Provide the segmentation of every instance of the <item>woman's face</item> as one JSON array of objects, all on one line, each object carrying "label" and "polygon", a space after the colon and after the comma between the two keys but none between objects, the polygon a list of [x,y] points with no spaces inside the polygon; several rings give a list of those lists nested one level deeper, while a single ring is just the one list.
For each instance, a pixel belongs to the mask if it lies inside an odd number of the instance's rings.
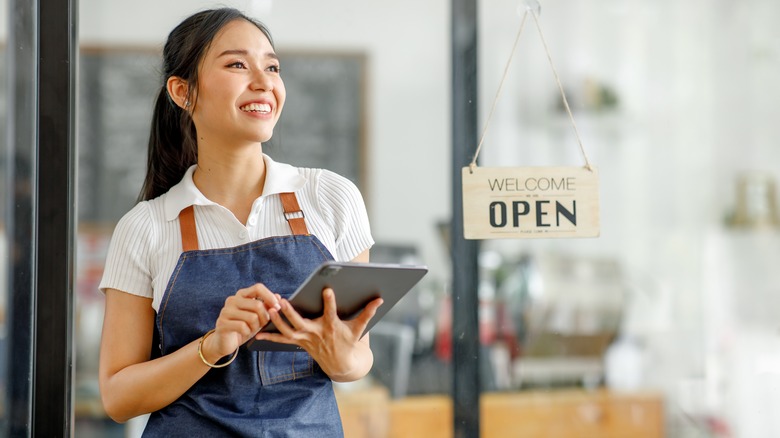
[{"label": "woman's face", "polygon": [[199,142],[260,143],[270,139],[283,107],[286,95],[284,85],[280,76],[279,61],[270,42],[263,32],[253,24],[244,20],[235,20],[224,27],[216,36],[201,62],[195,106],[192,111],[192,117],[196,127]]}]

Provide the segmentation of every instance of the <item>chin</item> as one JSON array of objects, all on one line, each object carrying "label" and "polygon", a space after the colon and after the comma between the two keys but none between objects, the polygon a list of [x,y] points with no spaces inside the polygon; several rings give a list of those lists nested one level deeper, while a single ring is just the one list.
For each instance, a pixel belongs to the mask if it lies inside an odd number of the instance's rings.
[{"label": "chin", "polygon": [[259,131],[255,130],[257,131],[245,132],[243,136],[247,141],[258,143],[264,143],[268,141],[272,138],[273,134],[273,130],[268,131],[264,130]]}]

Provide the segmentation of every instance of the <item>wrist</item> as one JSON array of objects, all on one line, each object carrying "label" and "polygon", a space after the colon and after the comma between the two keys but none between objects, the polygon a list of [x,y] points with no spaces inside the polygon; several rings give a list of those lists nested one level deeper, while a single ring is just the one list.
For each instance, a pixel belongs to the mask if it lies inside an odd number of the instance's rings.
[{"label": "wrist", "polygon": [[347,357],[342,358],[338,372],[334,369],[332,373],[327,373],[331,379],[336,382],[349,382],[358,380],[364,377],[370,370],[373,363],[373,355],[370,350],[366,351],[358,348]]},{"label": "wrist", "polygon": [[229,365],[235,358],[238,353],[238,348],[234,351],[226,361],[218,362],[227,355],[220,354],[218,349],[217,340],[214,334],[215,330],[213,329],[203,335],[198,342],[198,353],[202,362],[212,368],[219,368]]},{"label": "wrist", "polygon": [[224,356],[217,353],[217,349],[215,343],[216,340],[213,334],[209,335],[204,334],[202,338],[198,342],[202,342],[201,347],[201,354],[208,362],[213,364],[220,360]]}]

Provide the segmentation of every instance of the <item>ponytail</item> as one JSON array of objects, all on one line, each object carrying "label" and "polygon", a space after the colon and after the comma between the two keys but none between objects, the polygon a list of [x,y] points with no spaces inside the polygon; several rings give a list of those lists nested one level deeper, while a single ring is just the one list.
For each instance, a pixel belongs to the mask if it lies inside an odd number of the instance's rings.
[{"label": "ponytail", "polygon": [[140,201],[153,199],[163,194],[180,181],[190,166],[197,163],[197,152],[195,128],[189,113],[173,103],[168,94],[164,85],[158,93],[154,108],[148,145],[147,174],[138,199]]}]

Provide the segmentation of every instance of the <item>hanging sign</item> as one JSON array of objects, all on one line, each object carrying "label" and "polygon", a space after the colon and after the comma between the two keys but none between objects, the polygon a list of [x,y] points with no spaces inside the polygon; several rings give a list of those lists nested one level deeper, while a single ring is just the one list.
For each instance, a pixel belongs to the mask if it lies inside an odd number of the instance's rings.
[{"label": "hanging sign", "polygon": [[526,0],[527,6],[516,37],[512,55],[517,44],[529,14],[534,18],[554,76],[585,162],[584,167],[503,167],[481,168],[475,165],[512,58],[511,53],[506,66],[475,154],[469,166],[462,168],[464,235],[466,239],[529,238],[596,237],[600,234],[599,219],[598,173],[588,160],[570,108],[547,46],[537,16],[540,6],[536,0]]},{"label": "hanging sign", "polygon": [[599,235],[599,211],[598,174],[596,168],[578,167],[467,167],[462,169],[464,234],[466,239],[541,238],[580,237],[595,237]]}]

